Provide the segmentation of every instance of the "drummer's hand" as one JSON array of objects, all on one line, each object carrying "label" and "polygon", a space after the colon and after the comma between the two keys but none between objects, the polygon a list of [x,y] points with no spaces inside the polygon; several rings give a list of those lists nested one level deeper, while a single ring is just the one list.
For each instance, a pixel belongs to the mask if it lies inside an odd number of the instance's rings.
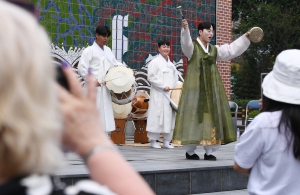
[{"label": "drummer's hand", "polygon": [[182,27],[185,29],[189,28],[188,27],[188,23],[186,19],[183,19],[182,22]]},{"label": "drummer's hand", "polygon": [[87,94],[83,93],[82,88],[74,73],[71,68],[64,67],[63,70],[64,74],[65,74],[70,87],[70,92],[57,85],[58,95],[60,103],[60,107],[63,115],[63,131],[62,142],[65,147],[77,153],[82,157],[86,155],[89,151],[97,145],[111,145],[112,143],[107,136],[105,132],[99,116],[96,104],[96,84],[92,75],[91,74],[87,75],[87,80],[88,84]]},{"label": "drummer's hand", "polygon": [[164,89],[164,91],[168,92],[169,90],[170,92],[170,89],[167,85]]},{"label": "drummer's hand", "polygon": [[100,82],[97,80],[95,80],[95,83],[96,87],[101,87],[101,82]]},{"label": "drummer's hand", "polygon": [[249,31],[245,33],[245,35],[250,41],[250,32]]}]

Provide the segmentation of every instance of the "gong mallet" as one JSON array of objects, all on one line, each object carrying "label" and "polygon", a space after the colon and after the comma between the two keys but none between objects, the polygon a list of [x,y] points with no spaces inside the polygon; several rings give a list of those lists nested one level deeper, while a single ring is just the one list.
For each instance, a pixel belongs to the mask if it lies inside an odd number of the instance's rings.
[{"label": "gong mallet", "polygon": [[182,13],[182,8],[183,7],[179,6],[176,8],[179,10],[183,20],[184,19],[185,19]]}]

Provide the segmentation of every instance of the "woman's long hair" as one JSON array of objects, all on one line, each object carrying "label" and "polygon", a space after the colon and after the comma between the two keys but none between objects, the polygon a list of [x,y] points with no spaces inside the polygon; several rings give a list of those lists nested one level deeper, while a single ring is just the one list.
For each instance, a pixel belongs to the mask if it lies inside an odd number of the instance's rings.
[{"label": "woman's long hair", "polygon": [[282,111],[282,113],[278,127],[278,130],[281,134],[283,131],[287,140],[287,147],[288,149],[292,146],[290,145],[293,144],[293,149],[294,157],[298,160],[300,160],[300,117],[299,119],[300,113],[300,105],[297,105],[280,102],[264,97],[262,112],[267,112]]}]

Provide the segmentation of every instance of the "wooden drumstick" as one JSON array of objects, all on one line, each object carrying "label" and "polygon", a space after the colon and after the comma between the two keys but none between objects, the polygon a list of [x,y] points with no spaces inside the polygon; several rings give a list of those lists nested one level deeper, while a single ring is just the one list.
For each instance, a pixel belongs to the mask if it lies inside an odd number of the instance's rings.
[{"label": "wooden drumstick", "polygon": [[183,88],[170,88],[170,90],[181,90]]},{"label": "wooden drumstick", "polygon": [[184,19],[186,18],[183,17],[182,10],[181,6],[178,6],[177,9],[179,10],[183,20]]},{"label": "wooden drumstick", "polygon": [[111,80],[104,81],[100,83],[101,85],[106,83],[107,82],[120,78],[122,77],[116,77],[118,78],[109,79]]}]

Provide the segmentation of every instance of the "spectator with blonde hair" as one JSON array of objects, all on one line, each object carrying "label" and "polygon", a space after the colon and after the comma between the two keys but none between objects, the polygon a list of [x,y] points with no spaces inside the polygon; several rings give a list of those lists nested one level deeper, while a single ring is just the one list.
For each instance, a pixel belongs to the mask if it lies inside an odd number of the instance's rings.
[{"label": "spectator with blonde hair", "polygon": [[[87,80],[90,84],[86,95],[82,94],[82,90],[71,68],[65,65],[63,69],[70,86],[70,93],[55,83],[55,67],[52,63],[49,48],[49,40],[45,32],[39,25],[32,15],[17,7],[4,1],[0,1],[0,26],[4,28],[0,32],[0,93],[1,97],[0,106],[0,194],[11,195],[28,194],[35,195],[70,194],[94,194],[111,195],[115,194],[134,195],[150,195],[154,194],[147,184],[142,179],[128,164],[116,150],[104,131],[97,110],[95,100],[95,89],[93,77],[89,74]],[[81,156],[85,161],[92,180],[81,181],[73,186],[64,188],[56,180],[52,175],[62,166],[64,159],[61,147],[66,147]]]}]

